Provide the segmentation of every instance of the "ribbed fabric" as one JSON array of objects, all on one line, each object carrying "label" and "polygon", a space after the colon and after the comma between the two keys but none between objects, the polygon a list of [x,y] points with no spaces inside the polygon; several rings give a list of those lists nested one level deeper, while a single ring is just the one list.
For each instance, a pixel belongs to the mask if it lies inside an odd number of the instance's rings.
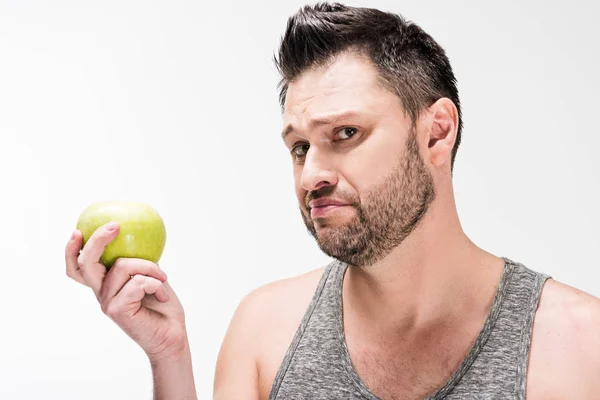
[{"label": "ribbed fabric", "polygon": [[[506,264],[489,313],[471,350],[458,369],[445,385],[426,399],[462,399],[524,399],[530,343],[534,318],[543,284],[550,276],[530,270],[522,264],[503,257]],[[342,322],[342,284],[347,265],[335,259],[327,266],[310,304],[290,345],[274,381],[269,400],[317,399],[380,400],[362,381],[353,368],[344,337]]]}]

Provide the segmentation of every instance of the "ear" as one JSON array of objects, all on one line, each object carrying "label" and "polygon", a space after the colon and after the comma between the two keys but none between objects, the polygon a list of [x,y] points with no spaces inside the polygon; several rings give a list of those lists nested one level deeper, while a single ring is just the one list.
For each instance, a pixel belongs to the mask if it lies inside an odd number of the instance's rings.
[{"label": "ear", "polygon": [[429,129],[428,152],[431,163],[435,166],[443,166],[446,162],[450,163],[452,155],[452,150],[454,146],[456,138],[458,126],[458,113],[455,105],[449,98],[441,98],[428,108],[428,116],[427,120],[430,124]]}]

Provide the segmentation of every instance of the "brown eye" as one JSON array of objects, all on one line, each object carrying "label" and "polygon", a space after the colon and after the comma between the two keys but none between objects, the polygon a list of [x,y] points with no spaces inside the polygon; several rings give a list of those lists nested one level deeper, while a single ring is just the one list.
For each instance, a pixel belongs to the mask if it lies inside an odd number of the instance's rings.
[{"label": "brown eye", "polygon": [[350,127],[346,127],[342,129],[339,132],[338,136],[340,140],[346,140],[350,138],[356,134],[358,129]]},{"label": "brown eye", "polygon": [[292,153],[297,157],[302,157],[306,156],[310,146],[307,144],[301,144],[294,146],[292,149]]}]

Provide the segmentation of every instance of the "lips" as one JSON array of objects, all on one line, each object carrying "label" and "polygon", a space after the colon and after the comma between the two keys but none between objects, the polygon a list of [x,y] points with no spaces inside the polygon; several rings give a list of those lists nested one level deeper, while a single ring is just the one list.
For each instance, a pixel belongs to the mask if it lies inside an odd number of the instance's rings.
[{"label": "lips", "polygon": [[343,201],[334,199],[326,198],[321,198],[323,199],[318,199],[310,201],[309,204],[309,208],[318,208],[330,206],[342,206],[349,205],[348,203]]},{"label": "lips", "polygon": [[344,201],[331,198],[323,198],[310,201],[308,210],[310,214],[313,219],[321,218],[325,218],[329,216],[350,205],[349,203]]}]

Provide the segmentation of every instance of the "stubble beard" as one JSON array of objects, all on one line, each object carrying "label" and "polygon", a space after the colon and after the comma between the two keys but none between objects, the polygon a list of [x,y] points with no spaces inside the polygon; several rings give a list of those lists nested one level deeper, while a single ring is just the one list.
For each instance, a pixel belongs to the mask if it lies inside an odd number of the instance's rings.
[{"label": "stubble beard", "polygon": [[[356,194],[352,195],[336,194],[336,198],[341,198],[355,208],[357,214],[349,223],[339,226],[328,226],[325,220],[320,229],[316,230],[314,221],[301,210],[301,214],[308,232],[315,238],[320,249],[329,256],[353,266],[360,267],[372,265],[380,261],[405,240],[414,230],[422,219],[435,198],[435,190],[432,177],[421,158],[415,133],[412,131],[407,139],[404,157],[383,182],[375,186],[360,199]],[[335,187],[326,187],[308,194],[311,199],[325,197],[335,191]]]}]

